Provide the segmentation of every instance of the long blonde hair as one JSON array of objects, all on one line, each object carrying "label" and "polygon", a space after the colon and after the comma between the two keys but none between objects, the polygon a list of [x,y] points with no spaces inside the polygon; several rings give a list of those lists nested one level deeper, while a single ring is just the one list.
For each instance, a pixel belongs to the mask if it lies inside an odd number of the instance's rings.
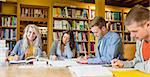
[{"label": "long blonde hair", "polygon": [[[38,48],[42,48],[41,35],[39,32],[39,31],[38,27],[34,24],[28,24],[24,30],[23,39],[23,45],[22,50],[24,50],[28,49],[29,45],[29,40],[28,42],[27,34],[29,30],[29,28],[32,28],[32,31],[34,31],[36,35],[35,39],[33,41],[33,48],[37,49]],[[36,51],[36,50],[35,49],[35,51]]]}]

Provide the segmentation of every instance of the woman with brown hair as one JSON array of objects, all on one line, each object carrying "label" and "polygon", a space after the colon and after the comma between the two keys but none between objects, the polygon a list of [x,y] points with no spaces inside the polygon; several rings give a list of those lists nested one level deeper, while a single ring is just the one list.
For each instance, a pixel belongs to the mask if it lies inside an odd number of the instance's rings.
[{"label": "woman with brown hair", "polygon": [[50,60],[57,60],[68,59],[73,57],[73,52],[71,50],[69,43],[70,37],[70,33],[72,32],[68,31],[64,31],[66,32],[63,32],[60,42],[59,40],[55,40],[52,45],[52,47],[50,51]]}]

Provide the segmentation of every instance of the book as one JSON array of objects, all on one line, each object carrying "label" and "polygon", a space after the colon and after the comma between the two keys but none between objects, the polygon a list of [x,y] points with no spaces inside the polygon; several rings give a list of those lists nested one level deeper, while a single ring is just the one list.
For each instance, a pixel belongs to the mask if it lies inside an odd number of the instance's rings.
[{"label": "book", "polygon": [[113,76],[112,72],[105,67],[104,67],[100,65],[84,65],[80,66],[73,66],[69,67],[69,70],[74,73],[77,77],[113,77]]},{"label": "book", "polygon": [[95,15],[95,11],[91,11],[90,19],[94,19]]},{"label": "book", "polygon": [[44,58],[31,56],[27,58],[24,60],[23,60],[13,61],[15,60],[9,61],[9,64],[23,64],[21,63],[26,64],[31,63],[32,64],[37,61],[46,61],[48,65],[48,61],[50,60]]},{"label": "book", "polygon": [[51,60],[49,62],[50,65],[54,67],[68,67],[81,65],[82,64],[78,64],[76,61],[76,59],[65,59],[63,60],[59,60],[55,61]]}]

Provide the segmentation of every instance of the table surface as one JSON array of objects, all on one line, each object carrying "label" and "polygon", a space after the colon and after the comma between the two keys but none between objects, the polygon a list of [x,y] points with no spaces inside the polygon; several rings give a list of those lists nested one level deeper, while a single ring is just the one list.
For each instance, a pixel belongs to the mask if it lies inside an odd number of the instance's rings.
[{"label": "table surface", "polygon": [[3,67],[0,66],[0,77],[72,77],[72,75],[69,70],[70,69],[62,68],[46,67],[42,68],[44,67],[39,67],[29,68],[19,67],[19,65],[9,65],[11,66]]},{"label": "table surface", "polygon": [[[70,72],[68,68],[64,67],[50,67],[52,66],[46,67],[32,67],[32,65],[19,65],[13,64],[15,65],[4,66],[0,66],[0,77],[75,77],[75,75],[71,72]],[[128,71],[112,71],[112,72],[114,76],[115,77],[150,77],[150,74],[148,74],[135,70],[130,70]]]}]

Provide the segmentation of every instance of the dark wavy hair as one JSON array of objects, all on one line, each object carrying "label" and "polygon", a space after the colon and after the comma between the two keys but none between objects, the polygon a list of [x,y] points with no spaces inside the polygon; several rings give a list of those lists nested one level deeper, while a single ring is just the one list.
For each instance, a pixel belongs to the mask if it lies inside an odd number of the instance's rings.
[{"label": "dark wavy hair", "polygon": [[61,41],[60,45],[60,49],[63,53],[64,52],[64,48],[65,44],[63,44],[63,38],[64,34],[66,34],[70,35],[71,31],[69,29],[68,31],[64,31],[61,37],[61,38],[60,42]]}]

